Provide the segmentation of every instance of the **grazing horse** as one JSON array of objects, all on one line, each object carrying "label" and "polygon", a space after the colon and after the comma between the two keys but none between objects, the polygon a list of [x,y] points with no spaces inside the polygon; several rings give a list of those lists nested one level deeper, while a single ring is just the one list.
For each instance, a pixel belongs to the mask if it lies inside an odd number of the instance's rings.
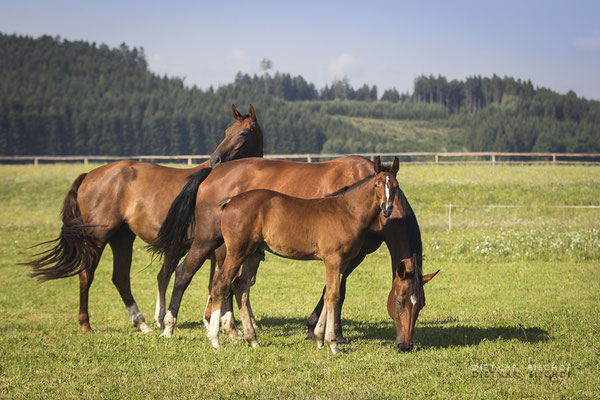
[{"label": "grazing horse", "polygon": [[[172,205],[157,238],[153,243],[154,249],[168,257],[170,253],[181,253],[189,249],[187,256],[177,268],[173,291],[166,316],[163,337],[170,337],[173,333],[182,297],[193,276],[211,253],[223,243],[220,224],[221,211],[218,204],[223,200],[254,189],[267,189],[306,199],[322,197],[367,178],[373,174],[373,163],[366,158],[352,156],[316,163],[308,163],[280,160],[253,158],[238,160],[216,166],[200,186],[186,185]],[[384,241],[390,251],[394,276],[398,276],[402,285],[407,285],[406,290],[396,293],[394,287],[393,303],[403,306],[387,308],[400,314],[393,316],[399,341],[396,346],[398,350],[406,350],[412,347],[412,333],[418,312],[424,301],[423,283],[426,278],[422,274],[422,250],[420,232],[416,218],[407,201],[405,206],[399,203],[399,199],[405,199],[404,195],[395,197],[392,214],[388,219],[380,215],[370,226],[361,249],[347,265],[341,280],[340,297],[340,312],[335,312],[335,325],[336,343],[344,343],[340,321],[341,305],[344,301],[346,280],[349,275],[362,261],[366,255],[376,251]],[[311,337],[323,306],[323,296],[309,319],[309,336]],[[261,257],[257,255],[248,259],[248,270],[256,269]],[[239,303],[242,293],[234,284],[233,288]],[[413,305],[410,299],[413,295],[420,301]],[[232,331],[234,326],[223,326],[224,330]],[[406,214],[401,216],[399,210],[407,210]],[[163,276],[169,275],[172,271],[164,271]],[[195,208],[189,206],[195,202]]]},{"label": "grazing horse", "polygon": [[[396,157],[390,172],[382,170],[379,156],[374,163],[375,175],[356,184],[337,195],[315,199],[302,199],[263,189],[248,191],[223,202],[223,213],[221,219],[221,229],[227,252],[225,261],[214,277],[211,295],[213,301],[208,336],[214,348],[219,347],[219,330],[221,301],[230,290],[233,280],[237,277],[243,262],[258,250],[266,250],[280,256],[298,260],[320,260],[324,261],[326,282],[325,303],[313,335],[319,348],[323,346],[323,337],[334,355],[340,351],[335,340],[334,319],[340,296],[341,277],[347,266],[358,254],[363,246],[367,230],[380,214],[385,218],[391,217],[395,197],[398,190],[396,178],[399,162]],[[246,341],[253,347],[258,347],[253,324],[249,317],[247,302],[242,301],[240,311]],[[404,210],[400,210],[400,216],[404,218]],[[243,274],[238,279],[245,279]]]},{"label": "grazing horse", "polygon": [[[61,212],[63,224],[59,238],[48,243],[55,243],[52,248],[33,256],[37,258],[25,264],[33,267],[33,276],[45,281],[79,274],[80,292],[79,322],[84,332],[93,332],[89,321],[88,304],[89,290],[93,280],[95,271],[106,244],[110,245],[114,258],[112,281],[118,290],[135,326],[145,333],[151,332],[133,297],[130,287],[130,275],[133,242],[136,236],[147,242],[153,240],[157,235],[171,204],[186,183],[198,185],[208,174],[211,166],[230,160],[247,157],[263,157],[263,136],[251,104],[248,115],[243,115],[232,105],[233,124],[227,128],[224,139],[211,156],[210,161],[190,169],[170,168],[149,163],[130,161],[120,161],[102,166],[81,175],[75,180],[65,198]],[[155,318],[161,327],[164,315],[166,290],[170,276],[158,275],[159,289]],[[172,253],[164,259],[163,271],[173,270],[184,253]]]}]

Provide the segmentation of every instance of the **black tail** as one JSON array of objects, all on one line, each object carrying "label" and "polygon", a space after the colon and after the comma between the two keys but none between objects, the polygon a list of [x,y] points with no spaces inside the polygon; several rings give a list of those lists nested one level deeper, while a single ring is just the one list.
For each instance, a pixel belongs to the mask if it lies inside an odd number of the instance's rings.
[{"label": "black tail", "polygon": [[199,186],[211,172],[211,168],[204,168],[190,175],[186,184],[173,202],[154,242],[150,245],[150,249],[157,254],[162,255],[168,251],[180,253],[185,253],[188,246],[188,232],[193,232],[195,225],[195,217],[196,199]]},{"label": "black tail", "polygon": [[96,263],[101,253],[101,247],[89,236],[84,231],[91,226],[84,224],[77,201],[77,193],[80,185],[87,174],[81,174],[73,183],[63,202],[61,213],[63,224],[59,237],[54,240],[42,243],[36,246],[54,243],[54,246],[47,250],[34,255],[37,259],[21,264],[33,267],[32,277],[38,277],[39,280],[44,281],[76,275],[87,267]]}]

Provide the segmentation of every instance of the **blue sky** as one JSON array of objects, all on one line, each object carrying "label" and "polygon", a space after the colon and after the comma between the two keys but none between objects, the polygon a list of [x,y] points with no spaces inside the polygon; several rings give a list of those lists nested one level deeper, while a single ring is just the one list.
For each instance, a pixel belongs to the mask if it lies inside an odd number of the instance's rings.
[{"label": "blue sky", "polygon": [[531,80],[537,86],[548,87],[561,93],[573,90],[580,96],[600,100],[600,1],[509,0],[492,2],[486,1],[324,1],[177,1],[163,2],[131,0],[93,2],[77,1],[0,1],[0,32],[37,36],[44,34],[117,46],[121,43],[144,48],[151,70],[156,73],[184,77],[186,84],[205,88],[231,82],[236,72],[260,73],[260,61],[264,56],[273,62],[274,70],[299,74],[319,88],[337,78],[348,77],[354,88],[363,84],[378,85],[380,96],[384,89],[395,87],[401,92],[412,91],[414,78],[422,74],[441,74],[450,79],[462,79],[472,75],[490,76],[496,74]]}]

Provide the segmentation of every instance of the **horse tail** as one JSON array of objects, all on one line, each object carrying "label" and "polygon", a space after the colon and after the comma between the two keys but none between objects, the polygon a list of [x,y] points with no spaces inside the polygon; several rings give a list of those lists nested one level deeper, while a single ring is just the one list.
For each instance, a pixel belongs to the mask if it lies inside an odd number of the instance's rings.
[{"label": "horse tail", "polygon": [[212,169],[210,168],[204,168],[188,176],[188,181],[173,202],[154,242],[149,246],[150,250],[159,255],[163,255],[168,251],[183,253],[187,250],[188,240],[188,231],[193,233],[195,226],[195,213],[197,193],[199,186],[207,177]]},{"label": "horse tail", "polygon": [[57,239],[41,243],[35,246],[54,244],[51,248],[34,255],[35,259],[21,265],[27,265],[33,268],[32,277],[38,277],[39,281],[44,281],[72,276],[77,274],[99,260],[102,248],[89,236],[85,233],[86,229],[93,226],[84,224],[77,200],[77,194],[79,187],[87,174],[83,173],[73,183],[63,202],[62,208],[60,213],[63,224],[60,234]]}]

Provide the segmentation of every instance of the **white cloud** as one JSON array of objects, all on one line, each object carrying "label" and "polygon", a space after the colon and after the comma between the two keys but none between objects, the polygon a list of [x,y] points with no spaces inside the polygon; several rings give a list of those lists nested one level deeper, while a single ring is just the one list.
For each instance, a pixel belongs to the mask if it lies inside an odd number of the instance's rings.
[{"label": "white cloud", "polygon": [[341,79],[349,75],[353,72],[357,71],[359,64],[356,58],[352,54],[346,53],[342,53],[337,57],[329,62],[329,70],[330,78],[335,79]]},{"label": "white cloud", "polygon": [[600,33],[596,32],[589,36],[581,36],[576,38],[573,44],[576,50],[580,51],[591,52],[595,52],[600,51]]},{"label": "white cloud", "polygon": [[231,61],[231,67],[234,72],[239,72],[237,71],[246,72],[249,67],[248,55],[246,51],[242,49],[237,48],[233,48],[230,53],[229,58],[230,63]]}]

